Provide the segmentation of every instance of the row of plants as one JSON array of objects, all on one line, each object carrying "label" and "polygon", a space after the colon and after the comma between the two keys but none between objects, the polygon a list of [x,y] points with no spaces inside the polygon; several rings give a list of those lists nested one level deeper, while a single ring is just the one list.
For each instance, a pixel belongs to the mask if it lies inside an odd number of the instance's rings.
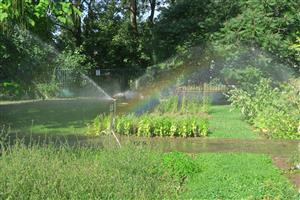
[{"label": "row of plants", "polygon": [[160,104],[155,108],[154,112],[156,113],[163,114],[167,113],[180,114],[200,114],[209,113],[210,105],[210,101],[208,97],[198,98],[192,98],[186,99],[188,98],[184,95],[177,95],[179,96],[174,96],[160,102]]},{"label": "row of plants", "polygon": [[[168,136],[175,137],[193,137],[206,136],[208,133],[208,119],[206,118],[194,115],[166,115],[148,114],[150,113],[139,116],[133,115],[121,115],[116,117],[114,121],[114,126],[115,130],[118,134],[130,136],[131,135],[151,137],[159,136],[162,137]],[[94,135],[108,134],[111,126],[111,116],[107,115],[99,115],[93,122],[88,124],[88,133]]]},{"label": "row of plants", "polygon": [[243,89],[239,88],[234,89],[229,92],[230,97],[229,99],[236,108],[240,109],[246,120],[252,124],[268,136],[268,137],[273,138],[300,139],[300,93],[299,82],[295,81],[294,83],[290,82],[278,84],[274,84],[270,79],[262,78],[257,84],[253,84],[250,89],[250,85],[248,89],[244,88]]}]

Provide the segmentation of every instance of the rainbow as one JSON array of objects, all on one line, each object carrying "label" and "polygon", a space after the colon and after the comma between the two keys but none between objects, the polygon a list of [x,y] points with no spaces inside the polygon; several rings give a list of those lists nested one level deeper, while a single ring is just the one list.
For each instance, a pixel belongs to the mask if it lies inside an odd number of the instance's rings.
[{"label": "rainbow", "polygon": [[[194,62],[191,62],[190,59],[179,66],[175,68],[170,68],[167,70],[162,70],[156,74],[155,81],[150,84],[139,89],[138,92],[144,98],[137,98],[133,99],[128,102],[127,106],[121,107],[118,108],[118,113],[135,113],[139,114],[149,109],[158,103],[159,94],[163,91],[173,87],[177,85],[178,79],[183,76],[187,76],[198,70],[202,66],[209,66],[210,60],[207,59],[201,60],[201,66],[199,64],[199,58],[194,60]],[[142,77],[139,78],[142,79]]]}]

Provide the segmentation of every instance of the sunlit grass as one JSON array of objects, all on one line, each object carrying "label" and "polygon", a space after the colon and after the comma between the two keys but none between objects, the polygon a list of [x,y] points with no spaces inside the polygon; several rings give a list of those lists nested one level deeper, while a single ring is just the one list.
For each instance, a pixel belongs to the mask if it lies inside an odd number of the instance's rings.
[{"label": "sunlit grass", "polygon": [[233,107],[232,107],[228,105],[224,105],[220,106],[212,106],[210,109],[211,117],[209,120],[209,125],[211,133],[210,137],[225,138],[235,138],[250,139],[254,139],[258,138],[258,134],[253,131],[251,127],[247,122],[243,121],[241,113],[237,110],[233,110]]},{"label": "sunlit grass", "polygon": [[204,171],[195,175],[187,181],[185,193],[180,197],[183,199],[298,199],[296,190],[292,186],[288,181],[286,177],[284,177],[279,169],[275,168],[270,157],[264,155],[248,154],[236,154],[231,153],[229,154],[223,153],[217,154],[215,153],[211,154],[201,154],[197,156],[196,161],[199,165],[199,167]]}]

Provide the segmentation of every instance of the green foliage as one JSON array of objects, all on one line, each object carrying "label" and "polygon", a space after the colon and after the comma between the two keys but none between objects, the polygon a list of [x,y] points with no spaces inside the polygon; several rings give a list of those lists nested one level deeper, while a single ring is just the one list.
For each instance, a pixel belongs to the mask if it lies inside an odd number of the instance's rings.
[{"label": "green foliage", "polygon": [[50,81],[52,77],[52,72],[54,67],[52,58],[54,53],[54,49],[50,46],[42,43],[40,41],[27,31],[17,28],[14,28],[14,33],[9,36],[4,34],[0,33],[1,48],[0,49],[0,55],[2,58],[0,62],[0,67],[2,72],[4,72],[0,74],[0,84],[5,87],[5,82],[11,83],[15,85],[15,96],[19,97],[23,95],[30,96],[36,96],[34,89],[37,86],[34,84]]},{"label": "green foliage", "polygon": [[255,67],[247,66],[249,67],[241,68],[225,68],[221,71],[222,75],[224,78],[225,79],[224,82],[229,85],[236,85],[240,88],[242,88],[248,91],[249,91],[254,84],[258,82],[263,78],[263,74],[261,70]]},{"label": "green foliage", "polygon": [[260,82],[254,85],[253,91],[249,91],[242,89],[235,89],[230,92],[230,100],[233,105],[239,108],[248,121],[261,130],[270,137],[279,138],[299,138],[300,136],[298,129],[300,117],[300,107],[299,88],[290,84],[281,85],[280,87],[273,87],[268,79],[262,79]]},{"label": "green foliage", "polygon": [[56,68],[67,69],[77,74],[87,72],[87,70],[95,66],[95,65],[88,56],[84,55],[80,49],[76,49],[75,51],[66,50],[59,54],[52,46],[45,44],[28,31],[25,31],[17,27],[13,29],[16,31],[10,36],[0,33],[1,37],[0,55],[2,58],[0,62],[0,68],[4,71],[0,75],[0,87],[1,93],[4,98],[21,98],[25,96],[28,98],[40,97],[41,96],[45,98],[52,97],[57,93],[58,83],[54,76]]},{"label": "green foliage", "polygon": [[156,42],[157,46],[156,51],[158,55],[159,61],[162,61],[177,53],[185,53],[190,47],[204,43],[212,33],[219,30],[223,23],[225,21],[229,18],[236,15],[239,11],[239,4],[237,1],[227,0],[216,1],[208,0],[205,1],[201,0],[188,1],[180,0],[172,4],[166,9],[162,9],[155,27],[154,28]]},{"label": "green foliage", "polygon": [[89,57],[82,53],[82,49],[78,48],[73,51],[69,50],[66,50],[62,52],[59,54],[58,55],[55,61],[55,64],[60,67],[59,68],[77,72],[77,73],[82,72],[80,73],[85,73],[90,69],[93,67],[95,67],[95,64]]},{"label": "green foliage", "polygon": [[4,83],[0,83],[0,94],[1,92],[0,98],[3,99],[10,99],[19,98],[22,93],[21,88],[19,84],[14,82],[2,82]]},{"label": "green foliage", "polygon": [[297,42],[291,46],[291,48],[297,51],[297,58],[299,62],[300,60],[300,37],[298,37],[297,40]]},{"label": "green foliage", "polygon": [[[149,137],[159,136],[162,137],[168,136],[177,137],[191,137],[206,136],[208,133],[208,119],[199,116],[187,115],[164,115],[150,114],[146,114],[138,117],[134,115],[127,115],[117,116],[115,120],[115,131],[122,135],[133,135]],[[97,120],[87,126],[91,127],[89,133],[94,135],[98,135],[102,133],[107,133],[109,126],[110,116],[102,115]]]},{"label": "green foliage", "polygon": [[300,6],[298,0],[272,0],[263,2],[259,0],[247,0],[243,1],[239,1],[241,13],[238,15],[233,17],[224,23],[224,27],[220,31],[215,34],[214,41],[219,44],[225,44],[228,52],[230,50],[239,51],[239,47],[235,49],[238,45],[243,44],[247,46],[258,46],[267,52],[271,53],[280,59],[291,64],[298,65],[296,58],[296,51],[289,49],[296,39],[297,33],[300,30],[298,25],[300,22],[299,12]]},{"label": "green foliage", "polygon": [[178,152],[170,152],[172,153],[167,153],[163,158],[163,164],[167,172],[176,178],[177,178],[182,181],[186,179],[187,177],[197,173],[201,172],[199,166],[192,157],[186,154]]},{"label": "green foliage", "polygon": [[103,115],[100,115],[95,118],[91,122],[87,123],[87,134],[92,135],[108,134],[110,126],[111,126],[111,116],[105,114],[101,114]]},{"label": "green foliage", "polygon": [[49,82],[51,83],[40,83],[36,84],[36,88],[39,92],[42,97],[46,99],[51,98],[49,97],[54,97],[57,93],[59,89],[59,86],[57,82],[53,81]]},{"label": "green foliage", "polygon": [[199,115],[205,113],[209,113],[209,109],[211,104],[209,99],[208,97],[204,97],[200,100],[196,98],[191,98],[187,99],[184,95],[182,96],[174,96],[162,101],[155,109],[154,112],[160,114],[188,114]]},{"label": "green foliage", "polygon": [[10,142],[9,139],[10,129],[11,131],[10,126],[3,124],[0,127],[0,154],[2,150],[3,151],[4,148],[8,148],[6,147],[11,144],[8,143]]},{"label": "green foliage", "polygon": [[163,163],[164,154],[140,148],[128,147],[124,147],[120,149],[108,149],[81,147],[76,148],[66,147],[57,148],[49,146],[43,147],[33,146],[29,148],[22,146],[15,146],[6,151],[2,152],[0,163],[0,199],[7,199],[99,199],[173,199],[177,197],[178,180],[174,179],[172,174],[165,170]]},{"label": "green foliage", "polygon": [[17,25],[24,27],[32,28],[35,27],[37,21],[42,21],[46,18],[50,18],[50,20],[57,21],[63,24],[70,24],[72,21],[70,16],[74,13],[79,15],[82,13],[70,2],[63,2],[65,1],[57,2],[52,2],[48,0],[41,0],[37,2],[32,2],[27,0],[25,1],[2,0],[0,3],[0,23],[5,26],[0,27],[5,29],[10,26]]}]

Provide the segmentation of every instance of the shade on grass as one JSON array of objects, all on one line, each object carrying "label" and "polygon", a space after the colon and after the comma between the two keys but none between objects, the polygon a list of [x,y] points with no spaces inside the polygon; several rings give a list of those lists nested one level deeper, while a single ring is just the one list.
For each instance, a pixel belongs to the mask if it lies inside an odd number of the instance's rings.
[{"label": "shade on grass", "polygon": [[255,139],[259,136],[251,130],[251,128],[248,123],[244,121],[243,122],[242,117],[240,112],[236,110],[232,110],[233,107],[232,107],[228,105],[222,106],[224,105],[220,106],[212,106],[211,109],[211,119],[209,120],[211,133],[210,137],[223,138],[234,138],[251,139]]},{"label": "shade on grass", "polygon": [[275,168],[270,157],[264,155],[248,154],[237,154],[227,153],[211,154],[201,154],[196,157],[196,160],[203,172],[199,173],[189,178],[186,184],[186,190],[181,197],[183,199],[297,199],[297,192],[289,182],[286,177],[284,177],[279,169]]},{"label": "shade on grass", "polygon": [[4,104],[0,104],[0,124],[4,123],[9,125],[13,132],[19,132],[28,134],[32,133],[43,134],[60,134],[64,135],[71,134],[83,134],[87,131],[86,124],[92,120],[98,115],[109,110],[109,102],[94,98],[88,99],[67,99],[59,100],[59,99],[39,101],[34,101],[22,103]]}]

